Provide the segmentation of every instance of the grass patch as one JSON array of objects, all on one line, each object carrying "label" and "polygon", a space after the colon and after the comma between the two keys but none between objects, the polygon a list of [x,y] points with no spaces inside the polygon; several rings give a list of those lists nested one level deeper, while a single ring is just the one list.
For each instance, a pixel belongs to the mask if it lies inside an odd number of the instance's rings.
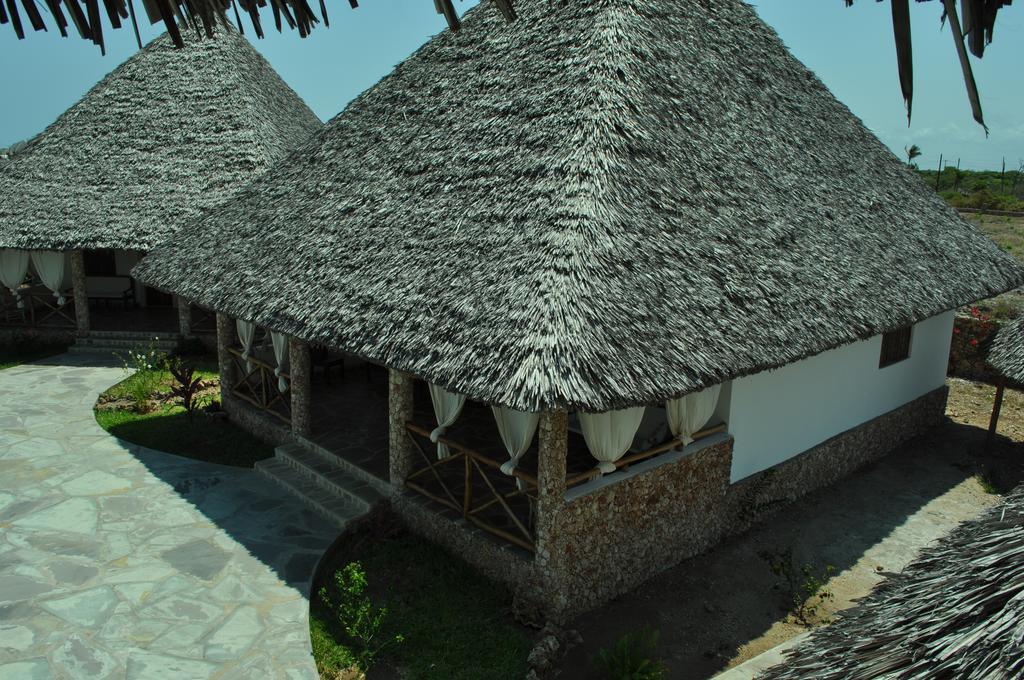
[{"label": "grass patch", "polygon": [[63,344],[44,344],[34,343],[30,345],[19,344],[11,346],[0,346],[0,370],[20,365],[66,352],[68,347]]},{"label": "grass patch", "polygon": [[[96,422],[110,434],[131,443],[197,460],[241,467],[251,467],[258,461],[273,456],[273,447],[232,423],[216,410],[197,410],[191,419],[181,406],[164,402],[158,397],[170,391],[172,384],[171,374],[165,367],[135,372],[100,395],[95,413]],[[197,368],[197,375],[206,381],[214,382],[219,378],[216,359],[204,358],[191,359]],[[146,402],[146,409],[137,408],[139,402]],[[217,399],[214,393],[212,406],[216,407]]]},{"label": "grass patch", "polygon": [[[132,374],[122,381],[105,391],[101,396],[101,400],[130,399],[139,388],[152,388],[169,390],[172,380],[170,372],[165,368],[161,368],[148,371],[140,371]],[[220,379],[216,359],[203,358],[195,361],[198,376],[205,380],[215,380]]]},{"label": "grass patch", "polygon": [[[357,528],[326,562],[313,589],[314,594],[326,586],[330,597],[338,596],[333,575],[355,560],[363,565],[368,583],[367,595],[375,606],[388,608],[381,633],[386,639],[401,635],[404,641],[387,647],[367,677],[400,677],[418,680],[481,679],[520,679],[527,673],[527,657],[532,646],[530,632],[513,621],[510,612],[511,597],[504,587],[491,581],[439,547],[396,527],[394,518],[381,520],[391,527],[381,530],[380,521]],[[311,606],[311,635],[314,656],[323,678],[340,677],[357,662],[358,649],[317,596]]]},{"label": "grass patch", "polygon": [[126,410],[95,411],[96,420],[102,428],[118,438],[153,449],[203,461],[242,467],[252,467],[257,461],[273,456],[273,447],[236,426],[225,418],[216,418],[206,413],[197,413],[190,423],[185,410],[178,406],[165,406],[153,412],[144,414]]}]

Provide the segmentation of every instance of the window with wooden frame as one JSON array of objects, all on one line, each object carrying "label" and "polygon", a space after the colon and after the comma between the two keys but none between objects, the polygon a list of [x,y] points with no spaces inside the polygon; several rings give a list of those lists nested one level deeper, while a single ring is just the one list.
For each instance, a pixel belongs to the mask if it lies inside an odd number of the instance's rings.
[{"label": "window with wooden frame", "polygon": [[910,354],[912,327],[909,326],[883,334],[879,364],[879,369],[895,364],[908,358]]}]

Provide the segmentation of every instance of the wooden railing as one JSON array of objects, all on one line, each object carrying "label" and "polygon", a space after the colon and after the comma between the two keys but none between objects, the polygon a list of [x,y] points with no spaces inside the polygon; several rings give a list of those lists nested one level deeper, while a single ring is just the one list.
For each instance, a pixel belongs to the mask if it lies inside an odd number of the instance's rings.
[{"label": "wooden railing", "polygon": [[[616,470],[628,469],[632,465],[681,447],[681,442],[673,438],[666,442],[644,451],[626,455],[615,462]],[[596,467],[566,479],[566,487],[571,488],[587,482],[600,476],[599,472]],[[724,422],[714,426],[708,427],[694,433],[693,439],[697,441],[717,433],[725,432],[728,428]]]},{"label": "wooden railing", "polygon": [[[461,514],[464,519],[483,530],[530,552],[534,552],[533,509],[537,495],[537,478],[516,468],[510,477],[500,471],[501,463],[443,436],[437,441],[448,446],[452,455],[437,460],[430,437],[430,431],[411,422],[406,425],[408,437],[426,465],[407,476],[406,487]],[[496,526],[495,517],[508,519],[515,531]],[[498,490],[499,486],[511,485],[511,490]],[[422,438],[429,445],[426,451],[420,442]],[[428,485],[434,481],[435,491],[429,490]]]},{"label": "wooden railing", "polygon": [[[241,348],[228,348],[229,353],[233,356],[235,371],[235,378],[232,382],[231,388],[232,394],[259,409],[287,423],[291,423],[291,410],[290,397],[287,392],[282,393],[278,386],[278,378],[275,374],[275,367],[255,357],[244,358]],[[285,371],[280,375],[290,382],[290,375]]]},{"label": "wooden railing", "polygon": [[[517,468],[510,477],[500,470],[502,463],[444,436],[438,437],[438,442],[448,446],[452,454],[439,460],[430,441],[431,430],[408,421],[406,425],[407,434],[425,465],[408,475],[405,484],[407,488],[460,514],[463,518],[489,533],[531,552],[535,550],[533,524],[538,482],[535,476]],[[615,463],[617,470],[626,470],[629,466],[681,447],[680,441],[673,439],[648,450],[627,455]],[[601,475],[595,467],[566,479],[566,488],[579,486]],[[726,430],[726,425],[722,423],[694,433],[695,441]],[[496,526],[494,517],[509,520],[515,532]],[[498,485],[512,487],[507,490],[499,490]],[[420,441],[427,443],[426,450]]]},{"label": "wooden railing", "polygon": [[51,328],[76,328],[76,320],[73,296],[69,290],[62,305],[58,301],[49,290],[32,290],[25,288],[19,293],[23,306],[18,308],[17,301],[12,295],[4,294],[0,307],[0,321],[9,324],[36,326],[45,326]]}]

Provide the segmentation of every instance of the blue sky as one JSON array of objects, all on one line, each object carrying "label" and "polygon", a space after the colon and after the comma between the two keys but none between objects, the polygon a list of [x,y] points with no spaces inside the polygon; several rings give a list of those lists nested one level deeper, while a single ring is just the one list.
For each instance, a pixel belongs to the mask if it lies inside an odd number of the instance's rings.
[{"label": "blue sky", "polygon": [[[988,138],[972,120],[949,31],[939,29],[939,2],[911,3],[915,52],[915,99],[913,125],[907,128],[896,72],[888,4],[862,0],[847,10],[841,0],[760,0],[754,3],[759,14],[774,27],[797,57],[817,73],[832,91],[900,156],[904,147],[915,142],[923,149],[921,167],[935,167],[940,153],[967,168],[998,168],[1005,155],[1007,167],[1015,169],[1024,158],[1024,8],[1012,6],[1000,13],[996,39],[982,61],[973,61],[991,134]],[[328,0],[333,25],[327,30],[317,29],[311,38],[301,41],[295,33],[278,34],[271,27],[265,39],[253,43],[323,120],[329,119],[429,37],[444,28],[443,19],[434,13],[431,0],[366,0],[353,12],[346,2]],[[0,68],[0,147],[37,134],[105,74],[137,50],[131,30],[111,31],[107,56],[85,41],[60,38],[57,34],[34,34],[19,42],[7,25],[0,27],[0,64],[18,64],[20,68]],[[143,37],[156,37],[160,28],[152,26]],[[476,3],[468,0],[459,5],[461,11]]]}]

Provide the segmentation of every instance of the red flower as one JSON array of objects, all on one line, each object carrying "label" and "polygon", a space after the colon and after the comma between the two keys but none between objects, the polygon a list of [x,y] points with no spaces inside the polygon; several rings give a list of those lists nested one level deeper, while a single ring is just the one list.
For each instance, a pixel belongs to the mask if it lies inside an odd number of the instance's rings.
[{"label": "red flower", "polygon": [[959,328],[954,328],[953,330],[954,334],[958,334],[961,332]]},{"label": "red flower", "polygon": [[973,338],[970,340],[970,344],[973,346],[977,346],[978,344],[978,340]]}]

